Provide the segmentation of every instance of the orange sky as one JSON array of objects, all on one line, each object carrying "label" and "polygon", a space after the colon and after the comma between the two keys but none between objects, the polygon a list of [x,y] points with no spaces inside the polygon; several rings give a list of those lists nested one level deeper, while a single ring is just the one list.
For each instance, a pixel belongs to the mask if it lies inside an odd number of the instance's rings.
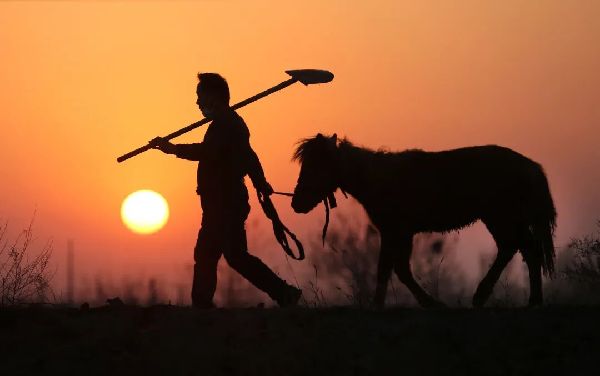
[{"label": "orange sky", "polygon": [[[197,71],[218,71],[229,80],[234,103],[286,79],[285,69],[314,68],[330,69],[337,76],[331,84],[308,87],[297,85],[239,111],[251,129],[251,140],[275,189],[292,190],[299,168],[289,160],[296,140],[319,132],[343,134],[358,144],[393,149],[418,148],[438,150],[468,145],[495,143],[510,147],[545,165],[558,211],[558,245],[592,230],[600,214],[599,124],[600,120],[600,1],[406,1],[393,0],[373,2],[323,1],[287,2],[273,1],[121,2],[0,2],[0,124],[0,216],[14,231],[24,226],[37,209],[35,231],[38,242],[53,238],[59,291],[62,287],[66,239],[74,238],[79,276],[88,279],[101,274],[118,279],[124,272],[142,276],[163,275],[173,280],[191,258],[200,216],[195,187],[195,164],[153,151],[118,165],[114,159],[157,135],[163,135],[202,118],[194,102]],[[171,208],[171,218],[165,229],[151,236],[134,235],[122,225],[118,210],[125,195],[143,187],[163,193]],[[283,219],[305,239],[319,236],[323,218],[322,208],[307,216],[292,215],[288,198],[275,198]],[[255,236],[250,232],[250,243],[285,275],[284,260],[270,234]],[[462,233],[461,247],[489,252],[491,238],[478,226]],[[262,214],[255,203],[249,221],[268,231]],[[180,138],[181,143],[202,139],[203,128]],[[339,213],[349,209],[343,201]]]}]

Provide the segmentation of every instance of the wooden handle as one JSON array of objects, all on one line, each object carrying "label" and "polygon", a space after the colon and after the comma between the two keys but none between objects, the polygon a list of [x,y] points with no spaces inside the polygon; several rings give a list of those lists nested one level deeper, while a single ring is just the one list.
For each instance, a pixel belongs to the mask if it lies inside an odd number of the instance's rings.
[{"label": "wooden handle", "polygon": [[[236,110],[273,93],[289,86],[298,80],[294,78],[291,78],[273,87],[255,95],[256,96],[251,97],[232,106],[232,110]],[[162,138],[168,140],[177,137],[211,121],[211,119],[205,118],[197,122],[191,124],[168,135]],[[137,149],[123,155],[117,158],[117,162],[121,163],[126,160],[152,148],[148,144]]]},{"label": "wooden handle", "polygon": [[125,154],[117,158],[117,162],[121,163],[122,162],[148,150],[151,148],[149,144],[139,148]]}]

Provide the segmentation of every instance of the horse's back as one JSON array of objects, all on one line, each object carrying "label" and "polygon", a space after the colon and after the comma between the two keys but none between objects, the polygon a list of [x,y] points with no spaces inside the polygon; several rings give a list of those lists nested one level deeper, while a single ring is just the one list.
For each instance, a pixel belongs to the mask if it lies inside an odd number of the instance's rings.
[{"label": "horse's back", "polygon": [[507,180],[521,180],[541,169],[537,163],[519,153],[508,148],[495,145],[486,145],[461,148],[437,152],[413,151],[398,154],[402,160],[399,164],[400,172],[411,177],[422,184],[428,184],[457,185],[466,189],[470,188],[463,183],[471,181],[473,189],[480,188],[483,183],[497,184]]},{"label": "horse's back", "polygon": [[392,173],[389,179],[379,187],[379,198],[375,212],[381,211],[382,218],[412,223],[417,231],[444,231],[462,227],[484,217],[512,215],[516,218],[524,215],[527,210],[527,204],[545,182],[545,176],[540,165],[526,157],[508,148],[495,145],[484,145],[434,152],[413,150],[387,155],[387,170]]}]

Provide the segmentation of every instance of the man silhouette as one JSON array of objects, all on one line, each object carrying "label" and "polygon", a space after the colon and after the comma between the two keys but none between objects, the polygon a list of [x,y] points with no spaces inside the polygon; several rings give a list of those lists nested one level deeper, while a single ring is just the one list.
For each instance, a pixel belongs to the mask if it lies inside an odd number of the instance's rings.
[{"label": "man silhouette", "polygon": [[203,142],[190,144],[172,144],[167,140],[157,137],[149,143],[154,147],[168,154],[173,154],[180,158],[198,162],[196,193],[200,195],[202,210],[202,221],[194,251],[195,260],[192,293],[192,303],[195,308],[214,308],[213,297],[216,289],[218,261],[222,254],[230,266],[257,287],[266,293],[281,306],[295,305],[301,296],[301,290],[289,285],[281,279],[258,258],[248,253],[246,234],[244,223],[249,213],[248,192],[244,182],[244,176],[248,174],[259,195],[269,195],[274,192],[266,180],[259,159],[249,144],[249,131],[244,121],[229,105],[230,98],[228,84],[223,77],[215,73],[199,73],[197,89],[197,104],[203,115],[212,120],[205,134]]}]

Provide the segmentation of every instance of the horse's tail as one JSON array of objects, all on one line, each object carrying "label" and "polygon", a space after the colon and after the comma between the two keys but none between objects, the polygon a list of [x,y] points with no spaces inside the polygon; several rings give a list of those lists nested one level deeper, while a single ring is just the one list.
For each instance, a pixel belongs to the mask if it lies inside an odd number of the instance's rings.
[{"label": "horse's tail", "polygon": [[532,174],[532,193],[530,225],[530,230],[533,236],[534,246],[535,252],[540,252],[541,263],[544,274],[552,277],[554,273],[554,267],[555,251],[553,239],[556,225],[556,211],[549,187],[547,179],[542,167],[537,164],[536,173]]}]

